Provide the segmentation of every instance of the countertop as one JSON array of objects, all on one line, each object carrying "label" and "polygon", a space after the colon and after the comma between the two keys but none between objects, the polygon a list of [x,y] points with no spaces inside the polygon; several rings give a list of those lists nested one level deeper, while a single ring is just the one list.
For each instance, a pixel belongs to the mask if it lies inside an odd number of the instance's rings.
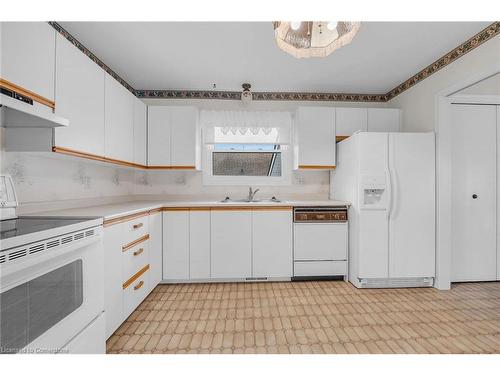
[{"label": "countertop", "polygon": [[295,207],[314,206],[334,206],[341,207],[350,205],[350,202],[330,200],[295,200],[276,202],[233,202],[223,203],[219,201],[173,201],[160,200],[156,201],[133,201],[120,203],[99,205],[52,211],[48,211],[33,213],[28,216],[97,216],[107,220],[160,208],[173,207],[262,207],[291,206]]}]

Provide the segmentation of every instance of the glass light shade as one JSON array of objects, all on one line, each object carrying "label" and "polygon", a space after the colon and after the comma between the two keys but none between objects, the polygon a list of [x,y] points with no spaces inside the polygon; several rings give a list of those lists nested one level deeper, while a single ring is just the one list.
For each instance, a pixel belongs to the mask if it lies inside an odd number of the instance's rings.
[{"label": "glass light shade", "polygon": [[358,31],[360,26],[360,22],[330,21],[313,21],[301,22],[299,28],[295,30],[292,26],[292,22],[277,21],[273,23],[275,32],[275,36],[278,46],[286,52],[297,58],[326,57],[336,50],[350,43]]}]

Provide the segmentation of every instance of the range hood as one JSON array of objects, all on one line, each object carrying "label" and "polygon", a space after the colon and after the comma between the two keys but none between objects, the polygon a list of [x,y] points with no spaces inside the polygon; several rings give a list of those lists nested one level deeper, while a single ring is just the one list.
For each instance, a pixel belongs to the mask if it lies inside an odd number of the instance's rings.
[{"label": "range hood", "polygon": [[32,128],[46,128],[63,127],[69,125],[69,121],[62,117],[55,115],[52,109],[44,105],[37,103],[29,98],[7,89],[1,87],[0,100],[0,127],[13,128],[17,127]]}]

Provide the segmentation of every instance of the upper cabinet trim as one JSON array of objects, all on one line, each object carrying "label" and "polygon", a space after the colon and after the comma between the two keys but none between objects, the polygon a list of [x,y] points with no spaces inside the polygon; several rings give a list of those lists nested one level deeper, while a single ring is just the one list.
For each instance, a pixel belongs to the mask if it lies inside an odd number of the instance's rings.
[{"label": "upper cabinet trim", "polygon": [[[376,102],[387,102],[430,76],[499,34],[500,34],[500,21],[496,21],[440,58],[385,94],[364,94],[330,93],[286,92],[253,92],[253,99],[261,101],[321,101]],[[49,21],[51,26],[127,89],[139,98],[150,99],[202,99],[241,100],[241,91],[214,91],[192,90],[156,90],[144,89],[136,90],[68,32],[58,23],[54,21]]]}]

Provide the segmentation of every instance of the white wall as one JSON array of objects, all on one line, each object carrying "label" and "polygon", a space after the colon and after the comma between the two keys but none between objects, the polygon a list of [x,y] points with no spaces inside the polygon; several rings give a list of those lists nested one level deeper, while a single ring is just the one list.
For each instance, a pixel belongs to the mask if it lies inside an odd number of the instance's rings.
[{"label": "white wall", "polygon": [[500,72],[490,77],[468,87],[458,92],[457,94],[480,95],[500,95]]},{"label": "white wall", "polygon": [[402,127],[403,131],[433,131],[435,128],[435,95],[441,91],[457,83],[465,80],[487,71],[493,67],[499,65],[500,59],[500,37],[498,35],[457,60],[393,99],[386,104],[390,107],[402,108]]}]

